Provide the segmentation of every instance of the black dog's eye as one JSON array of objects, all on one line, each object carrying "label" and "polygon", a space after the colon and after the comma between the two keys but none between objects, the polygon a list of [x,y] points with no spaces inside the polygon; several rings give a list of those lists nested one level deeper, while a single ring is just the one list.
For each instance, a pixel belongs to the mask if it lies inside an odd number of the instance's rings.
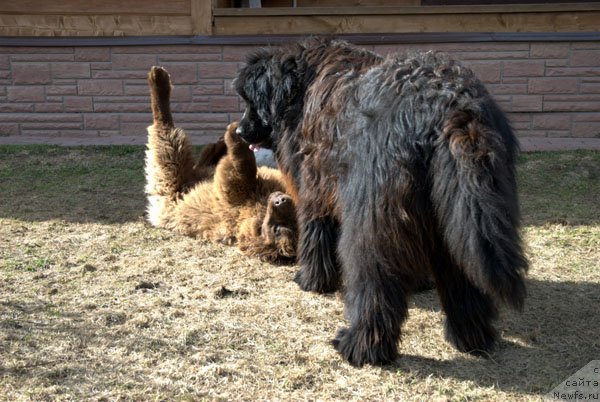
[{"label": "black dog's eye", "polygon": [[281,225],[276,225],[273,227],[273,231],[276,236],[280,236],[282,233],[282,229]]}]

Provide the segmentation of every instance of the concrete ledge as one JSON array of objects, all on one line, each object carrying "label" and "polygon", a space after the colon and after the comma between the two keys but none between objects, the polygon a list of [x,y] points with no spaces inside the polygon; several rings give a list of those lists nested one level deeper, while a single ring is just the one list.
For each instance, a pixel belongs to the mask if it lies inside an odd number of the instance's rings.
[{"label": "concrete ledge", "polygon": [[[146,136],[95,137],[89,138],[49,138],[18,136],[9,136],[5,137],[0,137],[0,145],[24,145],[39,144],[69,146],[104,145],[144,145],[146,142]],[[546,138],[527,137],[519,139],[522,152],[550,151],[577,150],[579,149],[594,150],[600,151],[600,138]],[[201,141],[196,144],[200,146],[203,142]],[[197,143],[193,137],[192,142]]]},{"label": "concrete ledge", "polygon": [[600,138],[544,138],[527,137],[519,139],[522,152],[549,151],[558,151],[583,149],[592,150],[600,150]]}]

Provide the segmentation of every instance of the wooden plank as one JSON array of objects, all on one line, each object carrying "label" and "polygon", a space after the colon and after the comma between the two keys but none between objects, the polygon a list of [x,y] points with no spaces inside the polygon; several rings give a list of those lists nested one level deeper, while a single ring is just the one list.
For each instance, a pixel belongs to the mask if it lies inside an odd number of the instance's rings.
[{"label": "wooden plank", "polygon": [[192,30],[194,35],[212,35],[213,20],[212,9],[213,9],[211,0],[191,0],[191,10]]},{"label": "wooden plank", "polygon": [[[17,47],[43,47],[106,46],[169,46],[192,45],[225,46],[271,46],[281,44],[293,43],[303,39],[306,35],[249,35],[183,36],[154,35],[152,36],[112,36],[78,37],[19,36],[3,37],[0,46]],[[530,42],[600,42],[600,32],[508,32],[504,33],[480,32],[467,33],[463,32],[446,32],[422,33],[415,33],[355,34],[335,34],[337,38],[361,45],[404,44],[456,43],[507,42],[517,43]]]},{"label": "wooden plank", "polygon": [[555,32],[600,31],[600,11],[582,12],[536,13],[496,13],[474,14],[368,15],[358,15],[274,16],[256,16],[242,20],[232,17],[215,16],[214,34],[221,35],[275,34],[283,32],[287,34],[327,34],[362,33],[460,32]]},{"label": "wooden plank", "polygon": [[263,8],[259,9],[237,8],[214,8],[213,13],[214,17],[227,16],[312,16],[321,15],[325,16],[346,15],[407,15],[430,14],[448,14],[525,13],[569,12],[588,11],[600,11],[600,2],[595,3],[557,4],[524,4],[502,5],[459,6],[421,6],[393,7],[309,7],[287,8]]},{"label": "wooden plank", "polygon": [[504,4],[511,5],[516,3],[523,4],[533,4],[546,3],[576,3],[597,2],[597,0],[517,0],[450,0],[421,0],[421,5],[427,6],[430,5],[471,5],[494,4]]},{"label": "wooden plank", "polygon": [[190,0],[87,0],[83,2],[80,0],[62,0],[58,1],[38,0],[16,0],[12,1],[0,1],[0,14],[46,14],[69,15],[125,15],[129,14],[142,15],[190,15]]},{"label": "wooden plank", "polygon": [[18,15],[17,15],[0,15],[0,35],[13,36],[117,36],[140,35],[192,35],[191,17],[187,16],[99,16]]},{"label": "wooden plank", "polygon": [[421,5],[421,0],[297,0],[297,7],[333,7],[356,6],[362,7],[369,6],[417,6]]}]

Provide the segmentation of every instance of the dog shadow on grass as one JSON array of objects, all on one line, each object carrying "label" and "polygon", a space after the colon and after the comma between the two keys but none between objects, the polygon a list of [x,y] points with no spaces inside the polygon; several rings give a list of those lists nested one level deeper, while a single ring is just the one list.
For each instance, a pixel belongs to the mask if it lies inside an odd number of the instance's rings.
[{"label": "dog shadow on grass", "polygon": [[136,221],[144,217],[146,200],[144,193],[144,148],[140,146],[114,147],[67,147],[29,146],[27,147],[0,147],[0,218],[13,219],[25,222],[39,222],[53,220],[60,220],[71,223],[98,223],[115,224]]},{"label": "dog shadow on grass", "polygon": [[[522,313],[502,310],[497,325],[502,338],[495,352],[488,358],[477,358],[469,356],[444,361],[413,355],[401,355],[398,360],[386,368],[393,371],[409,372],[419,377],[429,377],[454,378],[463,381],[471,381],[478,386],[487,388],[494,387],[507,392],[544,395],[549,392],[559,383],[593,360],[600,356],[600,284],[584,282],[558,282],[529,280],[526,304]],[[416,307],[439,312],[440,308],[434,290],[416,297]]]}]

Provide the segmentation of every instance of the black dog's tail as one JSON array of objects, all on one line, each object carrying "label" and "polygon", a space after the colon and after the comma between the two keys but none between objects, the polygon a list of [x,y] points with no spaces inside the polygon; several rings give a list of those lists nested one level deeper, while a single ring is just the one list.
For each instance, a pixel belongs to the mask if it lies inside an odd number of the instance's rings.
[{"label": "black dog's tail", "polygon": [[526,294],[524,275],[529,266],[523,252],[519,231],[520,218],[516,185],[515,161],[518,145],[508,121],[493,102],[482,114],[463,110],[454,111],[444,123],[437,141],[432,160],[432,200],[445,242],[455,263],[460,266],[467,277],[484,292],[518,309],[522,308]]}]

